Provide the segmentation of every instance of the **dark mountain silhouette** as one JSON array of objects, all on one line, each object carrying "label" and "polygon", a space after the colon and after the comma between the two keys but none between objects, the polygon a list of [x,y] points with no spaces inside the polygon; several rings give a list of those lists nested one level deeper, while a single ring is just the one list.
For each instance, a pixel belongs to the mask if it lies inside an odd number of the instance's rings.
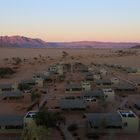
[{"label": "dark mountain silhouette", "polygon": [[40,39],[34,39],[21,36],[10,36],[12,37],[6,36],[1,36],[0,39],[0,47],[14,47],[23,48],[21,47],[26,48],[42,48],[47,46],[47,43],[44,41]]}]

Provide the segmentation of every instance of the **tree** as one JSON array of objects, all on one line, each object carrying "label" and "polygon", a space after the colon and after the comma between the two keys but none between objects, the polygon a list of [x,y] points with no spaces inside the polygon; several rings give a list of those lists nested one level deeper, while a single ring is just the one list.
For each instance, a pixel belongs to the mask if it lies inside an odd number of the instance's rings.
[{"label": "tree", "polygon": [[65,122],[65,121],[64,117],[59,114],[61,113],[51,112],[46,111],[48,110],[43,109],[41,110],[36,114],[35,121],[38,126],[43,126],[47,128],[50,128],[58,126],[59,123],[64,122]]},{"label": "tree", "polygon": [[6,67],[1,67],[0,70],[0,77],[3,78],[3,77],[11,75],[15,73],[15,72],[12,68]]},{"label": "tree", "polygon": [[38,127],[35,123],[33,123],[29,125],[23,130],[21,138],[21,140],[46,140],[47,137],[47,140],[49,140],[50,130],[45,128],[41,126]]},{"label": "tree", "polygon": [[35,92],[32,92],[31,95],[31,101],[35,101],[37,99],[41,97],[41,95]]},{"label": "tree", "polygon": [[27,84],[25,83],[21,83],[18,85],[18,89],[22,91],[24,90],[28,90],[32,88]]},{"label": "tree", "polygon": [[71,131],[76,131],[78,129],[78,125],[75,123],[71,124],[69,127],[68,125],[68,130]]}]

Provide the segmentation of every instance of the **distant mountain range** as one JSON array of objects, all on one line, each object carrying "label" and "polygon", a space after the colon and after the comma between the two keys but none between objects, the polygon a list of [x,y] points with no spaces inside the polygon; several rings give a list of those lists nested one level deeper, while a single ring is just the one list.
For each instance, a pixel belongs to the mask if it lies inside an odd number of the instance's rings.
[{"label": "distant mountain range", "polygon": [[105,42],[89,41],[85,41],[69,42],[46,42],[40,39],[34,39],[26,37],[20,36],[0,36],[0,47],[6,47],[15,48],[13,47],[22,48],[45,48],[49,47],[54,48],[61,48],[59,47],[68,48],[129,48],[140,45],[140,43],[126,42]]},{"label": "distant mountain range", "polygon": [[0,36],[0,47],[9,47],[13,48],[11,47],[24,48],[43,48],[47,46],[47,43],[44,41],[40,39],[34,39],[21,36],[10,36],[12,37],[6,36]]},{"label": "distant mountain range", "polygon": [[135,45],[137,46],[133,46],[132,49],[140,49],[140,45]]}]

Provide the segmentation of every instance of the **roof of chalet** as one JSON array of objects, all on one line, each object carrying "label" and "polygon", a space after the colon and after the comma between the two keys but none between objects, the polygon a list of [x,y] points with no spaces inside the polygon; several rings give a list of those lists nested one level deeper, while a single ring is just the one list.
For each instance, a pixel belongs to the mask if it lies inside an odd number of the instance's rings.
[{"label": "roof of chalet", "polygon": [[97,79],[96,82],[96,84],[105,84],[106,83],[111,84],[111,80],[109,79]]},{"label": "roof of chalet", "polygon": [[28,84],[32,83],[36,83],[35,79],[30,79],[28,80],[22,80],[21,83]]},{"label": "roof of chalet", "polygon": [[87,113],[86,116],[88,122],[94,127],[98,127],[102,125],[109,126],[113,126],[117,127],[122,126],[122,121],[120,115],[117,113]]},{"label": "roof of chalet", "polygon": [[134,106],[135,104],[137,108],[140,109],[140,100],[138,100],[134,102]]},{"label": "roof of chalet", "polygon": [[7,92],[0,94],[0,97],[21,97],[22,96],[22,92],[20,90],[16,90],[18,91]]},{"label": "roof of chalet", "polygon": [[84,91],[83,94],[84,97],[88,96],[91,97],[100,97],[104,96],[104,94],[102,90],[93,90],[89,91]]},{"label": "roof of chalet", "polygon": [[85,109],[87,106],[86,102],[84,100],[78,99],[61,99],[59,103],[60,108],[63,109]]},{"label": "roof of chalet", "polygon": [[19,115],[0,115],[0,126],[12,126],[23,125],[23,116]]},{"label": "roof of chalet", "polygon": [[133,85],[126,83],[122,83],[124,84],[118,84],[114,86],[115,89],[126,90],[131,90],[132,89],[133,90],[137,88]]},{"label": "roof of chalet", "polygon": [[11,88],[13,84],[0,84],[0,89],[7,88]]},{"label": "roof of chalet", "polygon": [[77,83],[69,83],[71,84],[66,84],[65,87],[67,89],[78,89],[82,88],[81,84]]}]

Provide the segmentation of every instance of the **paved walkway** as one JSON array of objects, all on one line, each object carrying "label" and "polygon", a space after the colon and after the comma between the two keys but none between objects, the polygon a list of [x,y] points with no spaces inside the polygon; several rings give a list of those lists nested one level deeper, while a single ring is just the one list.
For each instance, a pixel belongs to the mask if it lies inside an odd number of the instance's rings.
[{"label": "paved walkway", "polygon": [[49,97],[53,96],[53,91],[52,90],[48,92],[47,93],[43,99],[41,101],[39,105],[39,109],[42,107],[45,102],[47,102],[48,98],[51,98]]},{"label": "paved walkway", "polygon": [[66,126],[65,125],[61,125],[60,128],[62,131],[66,139],[67,140],[75,140],[74,136],[68,131]]}]

